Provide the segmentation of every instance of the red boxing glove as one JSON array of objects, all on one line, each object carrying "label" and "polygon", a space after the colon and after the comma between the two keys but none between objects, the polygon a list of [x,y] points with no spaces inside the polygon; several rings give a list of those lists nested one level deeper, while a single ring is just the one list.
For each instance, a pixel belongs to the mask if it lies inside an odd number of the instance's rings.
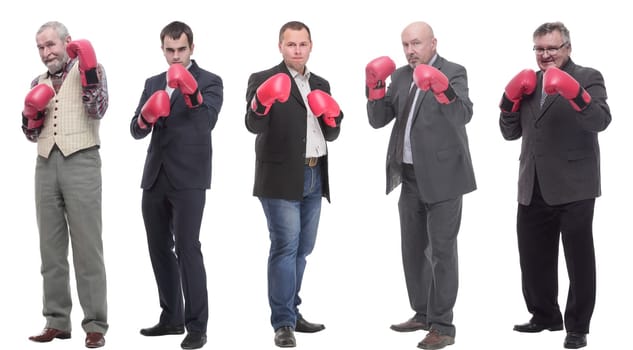
[{"label": "red boxing glove", "polygon": [[386,56],[381,56],[368,63],[366,67],[366,93],[368,100],[372,101],[384,98],[386,90],[385,80],[395,71],[396,67],[394,61],[390,58]]},{"label": "red boxing glove", "polygon": [[524,69],[515,76],[506,86],[505,91],[499,106],[503,112],[517,112],[520,108],[520,103],[524,95],[530,95],[534,92],[536,85],[536,73],[531,69]]},{"label": "red boxing glove", "polygon": [[456,94],[450,85],[447,77],[436,68],[425,64],[419,64],[415,69],[413,75],[413,79],[419,89],[426,91],[430,89],[434,94],[437,101],[442,104],[447,104],[451,102],[456,98]]},{"label": "red boxing glove", "polygon": [[168,93],[164,90],[160,90],[151,95],[150,97],[143,106],[140,114],[137,120],[138,125],[143,129],[153,125],[160,117],[168,117],[170,113],[170,101]]},{"label": "red boxing glove", "polygon": [[44,118],[36,119],[32,120],[27,118],[23,116],[22,119],[22,130],[28,140],[32,142],[37,142],[41,131],[41,128],[43,124]]},{"label": "red boxing glove", "polygon": [[198,87],[197,82],[193,76],[182,64],[174,63],[169,68],[167,74],[167,84],[171,87],[180,89],[184,97],[186,105],[190,108],[194,108],[199,106],[204,101]]},{"label": "red boxing glove", "polygon": [[90,42],[84,39],[71,41],[66,48],[68,54],[71,59],[78,57],[80,74],[82,79],[82,86],[86,87],[96,85],[99,83],[99,79],[97,71],[97,67],[98,65],[95,52]]},{"label": "red boxing glove", "polygon": [[572,76],[556,67],[550,67],[544,72],[543,81],[544,90],[548,95],[558,93],[569,101],[571,105],[576,111],[583,111],[591,101],[591,97],[588,93]]},{"label": "red boxing glove", "polygon": [[307,96],[309,106],[314,115],[318,117],[322,115],[323,122],[327,125],[331,127],[336,127],[336,122],[335,118],[340,115],[340,108],[336,101],[328,94],[321,90],[315,89],[310,92]]},{"label": "red boxing glove", "polygon": [[32,129],[38,128],[43,125],[44,117],[44,112],[51,99],[55,96],[55,92],[53,88],[46,84],[40,83],[31,89],[26,95],[24,103],[24,108],[22,114],[28,121],[27,128]]},{"label": "red boxing glove", "polygon": [[289,76],[284,73],[277,73],[266,80],[257,88],[256,93],[251,102],[251,108],[257,115],[262,116],[267,115],[273,103],[278,102],[284,103],[288,100],[291,88],[291,81]]},{"label": "red boxing glove", "polygon": [[27,129],[31,130],[40,128],[43,124],[44,122],[44,118],[34,119],[28,119],[27,117]]}]

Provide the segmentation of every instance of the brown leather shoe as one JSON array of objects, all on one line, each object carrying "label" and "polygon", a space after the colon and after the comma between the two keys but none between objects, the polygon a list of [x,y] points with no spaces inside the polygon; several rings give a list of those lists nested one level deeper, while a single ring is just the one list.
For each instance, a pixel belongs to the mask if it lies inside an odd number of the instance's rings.
[{"label": "brown leather shoe", "polygon": [[67,339],[71,338],[71,333],[69,332],[56,329],[52,328],[44,328],[40,334],[33,336],[29,336],[29,340],[36,342],[49,342],[56,338],[61,339]]},{"label": "brown leather shoe", "polygon": [[415,318],[412,318],[400,324],[395,324],[390,326],[391,329],[398,332],[411,332],[419,330],[427,330],[429,329],[428,325],[422,322],[415,320]]},{"label": "brown leather shoe", "polygon": [[442,335],[438,330],[434,329],[428,332],[424,339],[418,344],[418,348],[424,349],[428,349],[432,350],[441,349],[449,345],[454,344],[454,337],[446,335]]},{"label": "brown leather shoe", "polygon": [[103,334],[98,332],[88,332],[85,341],[85,346],[88,348],[99,348],[104,346],[105,344],[105,339]]}]

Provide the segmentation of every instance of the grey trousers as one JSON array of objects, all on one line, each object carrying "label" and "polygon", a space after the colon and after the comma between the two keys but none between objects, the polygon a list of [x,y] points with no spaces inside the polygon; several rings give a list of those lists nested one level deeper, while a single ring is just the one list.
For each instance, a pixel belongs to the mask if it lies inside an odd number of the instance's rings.
[{"label": "grey trousers", "polygon": [[35,198],[37,222],[39,229],[41,264],[41,272],[43,279],[43,314],[46,319],[46,327],[69,331],[71,330],[70,314],[72,306],[68,257],[70,240],[78,296],[84,315],[82,326],[85,331],[105,333],[107,329],[106,275],[103,257],[101,202],[102,188],[100,155],[97,148],[80,151],[65,158],[55,146],[48,158],[38,156],[36,164],[35,179]]},{"label": "grey trousers", "polygon": [[458,290],[458,260],[457,237],[461,221],[462,205],[462,195],[457,198],[436,203],[425,203],[420,197],[412,166],[404,166],[402,176],[403,182],[398,204],[401,228],[401,245],[405,279],[411,307],[416,313],[415,318],[438,330],[444,335],[455,336],[455,327],[453,323],[453,312]]}]

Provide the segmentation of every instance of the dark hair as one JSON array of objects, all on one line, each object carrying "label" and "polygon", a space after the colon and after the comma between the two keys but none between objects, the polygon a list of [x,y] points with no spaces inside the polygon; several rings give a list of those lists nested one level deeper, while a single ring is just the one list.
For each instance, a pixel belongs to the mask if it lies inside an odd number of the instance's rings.
[{"label": "dark hair", "polygon": [[193,44],[193,33],[190,27],[186,24],[182,22],[178,21],[173,21],[163,28],[160,34],[161,45],[163,44],[166,36],[168,36],[172,39],[176,40],[180,38],[183,33],[186,35],[189,43],[190,48]]},{"label": "dark hair", "polygon": [[548,22],[541,25],[534,31],[533,35],[533,39],[546,35],[555,31],[559,31],[562,36],[563,42],[570,43],[570,35],[569,31],[562,22]]},{"label": "dark hair", "polygon": [[283,40],[283,35],[285,31],[289,29],[298,31],[304,29],[308,32],[308,36],[310,41],[311,41],[311,35],[309,27],[305,24],[299,21],[291,21],[286,23],[280,28],[279,35],[279,42],[280,44]]}]

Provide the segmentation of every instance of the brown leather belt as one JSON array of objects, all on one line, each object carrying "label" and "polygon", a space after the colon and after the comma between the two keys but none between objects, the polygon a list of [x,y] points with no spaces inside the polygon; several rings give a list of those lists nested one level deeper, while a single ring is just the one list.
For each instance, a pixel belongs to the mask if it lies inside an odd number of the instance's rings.
[{"label": "brown leather belt", "polygon": [[319,158],[317,157],[308,157],[310,158],[305,158],[305,165],[307,165],[310,167],[315,167],[318,163]]}]

